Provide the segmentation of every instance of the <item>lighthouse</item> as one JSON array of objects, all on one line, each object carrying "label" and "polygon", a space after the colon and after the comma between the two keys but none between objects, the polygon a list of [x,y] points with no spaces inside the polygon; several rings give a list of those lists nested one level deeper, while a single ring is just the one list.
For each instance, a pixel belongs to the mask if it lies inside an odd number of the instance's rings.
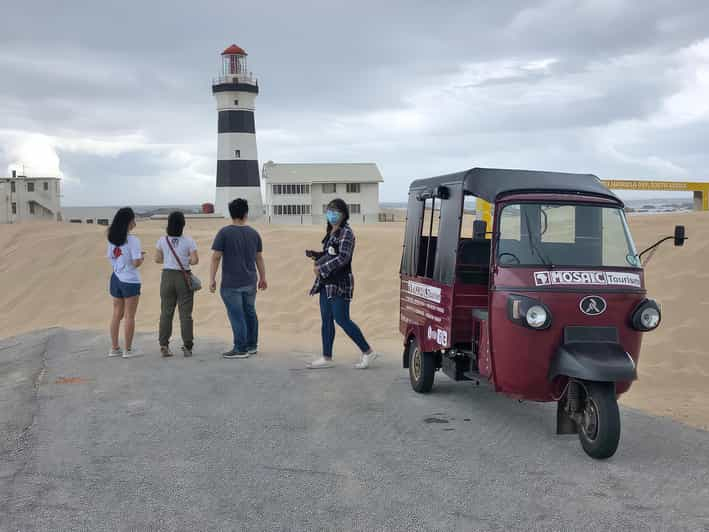
[{"label": "lighthouse", "polygon": [[233,199],[242,198],[248,200],[250,217],[254,218],[263,214],[254,119],[255,101],[259,91],[258,82],[247,69],[247,51],[236,45],[231,45],[222,52],[222,66],[220,75],[213,80],[212,91],[216,101],[218,116],[218,155],[216,183],[215,211],[229,217],[228,205]]}]

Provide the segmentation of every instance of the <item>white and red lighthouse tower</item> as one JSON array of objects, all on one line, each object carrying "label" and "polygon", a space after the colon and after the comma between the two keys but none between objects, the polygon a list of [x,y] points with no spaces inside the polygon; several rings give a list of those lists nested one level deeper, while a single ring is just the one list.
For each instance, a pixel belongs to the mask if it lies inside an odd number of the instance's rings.
[{"label": "white and red lighthouse tower", "polygon": [[219,77],[213,80],[212,91],[216,99],[218,115],[218,156],[216,184],[215,212],[229,216],[228,207],[229,202],[237,198],[247,199],[249,206],[249,213],[252,218],[262,215],[263,211],[254,121],[255,101],[259,91],[258,83],[247,67],[247,52],[237,45],[232,45],[222,52],[222,70]]}]

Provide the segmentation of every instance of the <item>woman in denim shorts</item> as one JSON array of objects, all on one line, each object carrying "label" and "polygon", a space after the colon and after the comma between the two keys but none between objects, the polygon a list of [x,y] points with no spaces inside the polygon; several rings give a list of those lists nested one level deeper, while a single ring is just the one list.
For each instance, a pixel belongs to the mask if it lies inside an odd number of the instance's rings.
[{"label": "woman in denim shorts", "polygon": [[[140,241],[136,236],[129,234],[136,226],[134,211],[130,208],[126,207],[118,210],[108,230],[108,239],[107,256],[113,266],[113,272],[110,279],[109,291],[113,299],[113,312],[110,329],[112,347],[108,356],[130,358],[141,355],[132,346],[135,327],[135,317],[139,300],[141,285],[141,277],[138,269],[143,263],[145,254],[142,250]],[[119,340],[120,324],[124,317],[125,351],[120,347]]]}]

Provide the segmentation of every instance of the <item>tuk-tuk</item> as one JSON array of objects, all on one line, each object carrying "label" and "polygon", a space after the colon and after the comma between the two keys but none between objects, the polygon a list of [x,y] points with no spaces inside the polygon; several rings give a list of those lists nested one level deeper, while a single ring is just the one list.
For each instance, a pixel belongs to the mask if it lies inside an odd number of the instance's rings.
[{"label": "tuk-tuk", "polygon": [[[584,451],[593,458],[604,459],[614,455],[620,439],[620,419],[617,399],[636,380],[642,333],[655,329],[661,323],[661,307],[646,295],[641,255],[668,239],[674,238],[676,246],[684,244],[684,226],[677,226],[673,237],[666,237],[638,255],[626,222],[623,203],[595,175],[519,170],[475,168],[458,173],[414,181],[410,186],[400,279],[400,330],[404,337],[403,368],[408,368],[413,389],[420,393],[431,392],[435,372],[440,369],[452,380],[489,381],[494,390],[517,399],[557,403],[557,434],[578,433]],[[475,202],[491,205],[489,221],[474,215]]]}]

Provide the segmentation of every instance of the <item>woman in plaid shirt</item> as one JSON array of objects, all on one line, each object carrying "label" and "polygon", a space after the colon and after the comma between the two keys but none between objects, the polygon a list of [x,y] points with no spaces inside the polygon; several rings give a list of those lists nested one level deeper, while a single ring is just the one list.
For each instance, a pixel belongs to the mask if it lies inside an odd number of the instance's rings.
[{"label": "woman in plaid shirt", "polygon": [[377,356],[366,341],[360,329],[350,318],[349,309],[354,287],[354,280],[351,268],[351,263],[355,245],[354,233],[348,223],[349,210],[343,199],[334,199],[328,205],[326,211],[327,231],[323,241],[323,252],[309,252],[308,256],[315,259],[314,270],[316,278],[310,294],[319,294],[322,323],[322,339],[323,349],[322,356],[310,363],[308,368],[315,369],[332,367],[332,352],[336,322],[362,351],[360,362],[354,366],[358,369],[366,369]]}]

